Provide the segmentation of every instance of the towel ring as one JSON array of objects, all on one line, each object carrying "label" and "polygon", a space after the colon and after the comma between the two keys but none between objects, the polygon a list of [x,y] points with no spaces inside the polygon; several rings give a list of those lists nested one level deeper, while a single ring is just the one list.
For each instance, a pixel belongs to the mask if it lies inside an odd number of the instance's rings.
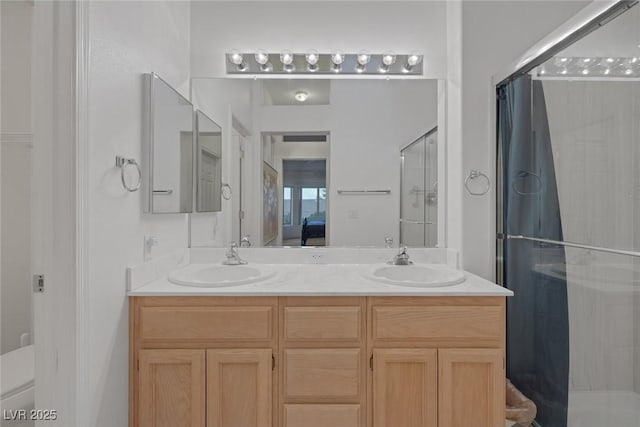
[{"label": "towel ring", "polygon": [[230,200],[232,195],[232,190],[231,186],[227,183],[222,183],[221,187],[221,191],[222,197],[226,200]]},{"label": "towel ring", "polygon": [[[464,183],[465,187],[470,194],[475,196],[479,196],[484,195],[490,190],[491,184],[489,177],[484,173],[480,171],[476,170],[471,170],[465,179]],[[469,188],[469,182],[476,179],[481,177],[486,181],[486,185],[480,192],[475,192]]]},{"label": "towel ring", "polygon": [[[125,189],[130,192],[134,192],[140,189],[142,182],[142,174],[141,169],[139,165],[135,159],[122,157],[123,156],[116,156],[115,166],[120,168],[121,174],[121,178],[122,184]],[[129,186],[125,178],[125,170],[128,165],[132,165],[136,168],[138,175],[137,183],[133,186]]]},{"label": "towel ring", "polygon": [[[542,182],[540,176],[537,174],[526,170],[522,170],[517,173],[517,178],[512,183],[512,187],[515,192],[520,195],[525,196],[538,194],[542,189]],[[520,191],[516,184],[520,181],[524,182],[527,177],[533,177],[536,183],[534,191]]]}]

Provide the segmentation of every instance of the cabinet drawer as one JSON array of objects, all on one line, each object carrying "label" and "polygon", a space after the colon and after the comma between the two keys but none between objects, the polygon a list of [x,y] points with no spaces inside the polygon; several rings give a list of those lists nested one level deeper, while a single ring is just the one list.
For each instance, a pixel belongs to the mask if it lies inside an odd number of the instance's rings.
[{"label": "cabinet drawer", "polygon": [[361,372],[361,351],[357,349],[286,349],[284,353],[283,381],[284,389],[284,399],[290,401],[315,402],[359,402],[361,386],[360,382]]},{"label": "cabinet drawer", "polygon": [[174,307],[168,306],[158,307],[140,307],[140,337],[144,340],[178,341],[182,340],[199,341],[271,341],[273,333],[274,308],[270,306],[227,306],[193,307]]},{"label": "cabinet drawer", "polygon": [[458,305],[454,306],[372,306],[372,337],[376,345],[386,342],[394,343],[401,341],[417,342],[422,345],[433,346],[464,346],[497,347],[502,346],[503,334],[504,311],[503,306],[471,306]]},{"label": "cabinet drawer", "polygon": [[311,405],[299,404],[284,405],[284,416],[283,427],[360,427],[360,405],[338,404],[313,404]]},{"label": "cabinet drawer", "polygon": [[314,307],[284,307],[284,339],[288,341],[348,341],[359,342],[361,338],[361,319],[362,311],[359,306],[318,306]]}]

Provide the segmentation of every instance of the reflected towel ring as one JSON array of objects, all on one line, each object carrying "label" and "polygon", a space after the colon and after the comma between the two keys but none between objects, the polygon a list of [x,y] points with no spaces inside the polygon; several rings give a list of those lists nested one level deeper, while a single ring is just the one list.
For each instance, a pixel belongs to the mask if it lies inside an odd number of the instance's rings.
[{"label": "reflected towel ring", "polygon": [[[490,190],[491,184],[489,177],[484,173],[480,171],[476,170],[471,170],[465,179],[464,183],[465,187],[470,194],[476,196],[480,196],[486,194]],[[474,191],[470,189],[469,185],[470,181],[478,178],[483,177],[486,181],[486,185],[482,190],[478,192],[474,192]]]},{"label": "reflected towel ring", "polygon": [[[517,194],[525,196],[529,195],[533,195],[539,193],[542,189],[542,183],[541,179],[539,175],[529,171],[522,170],[517,173],[517,177],[512,184],[512,188]],[[517,188],[516,184],[520,181],[524,181],[528,176],[533,176],[536,181],[536,190],[528,192],[526,191],[521,191]]]},{"label": "reflected towel ring", "polygon": [[227,183],[222,183],[221,187],[221,191],[222,197],[226,200],[230,200],[232,195],[232,190],[231,186]]},{"label": "reflected towel ring", "polygon": [[[115,166],[120,168],[121,172],[121,179],[123,186],[126,190],[130,192],[134,192],[140,189],[142,182],[142,174],[141,169],[139,165],[135,159],[127,158],[120,156],[116,156]],[[132,165],[136,168],[138,175],[137,183],[133,186],[129,186],[125,178],[125,169],[128,165]]]}]

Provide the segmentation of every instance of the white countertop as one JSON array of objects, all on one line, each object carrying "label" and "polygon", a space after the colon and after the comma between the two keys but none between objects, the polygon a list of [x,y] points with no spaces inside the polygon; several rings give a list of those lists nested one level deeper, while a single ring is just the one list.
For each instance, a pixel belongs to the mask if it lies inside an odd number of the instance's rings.
[{"label": "white countertop", "polygon": [[[159,278],[128,292],[128,296],[495,296],[513,296],[511,291],[465,271],[466,280],[459,284],[441,287],[425,287],[401,286],[382,283],[367,278],[373,269],[381,265],[377,263],[315,264],[253,263],[249,262],[249,266],[268,269],[276,272],[275,276],[260,282],[234,286],[214,287],[197,287],[177,285],[171,282],[165,277]],[[181,269],[187,265],[183,263]]]}]

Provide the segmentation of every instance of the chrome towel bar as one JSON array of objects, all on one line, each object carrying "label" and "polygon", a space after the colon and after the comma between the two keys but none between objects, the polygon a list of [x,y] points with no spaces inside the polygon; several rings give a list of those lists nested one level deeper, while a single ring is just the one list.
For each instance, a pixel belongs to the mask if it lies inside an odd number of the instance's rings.
[{"label": "chrome towel bar", "polygon": [[623,250],[601,247],[581,244],[569,242],[540,238],[530,237],[519,235],[508,235],[506,239],[515,240],[525,240],[556,245],[571,247],[590,250],[610,253],[629,256],[640,257],[640,252],[625,250]]}]

